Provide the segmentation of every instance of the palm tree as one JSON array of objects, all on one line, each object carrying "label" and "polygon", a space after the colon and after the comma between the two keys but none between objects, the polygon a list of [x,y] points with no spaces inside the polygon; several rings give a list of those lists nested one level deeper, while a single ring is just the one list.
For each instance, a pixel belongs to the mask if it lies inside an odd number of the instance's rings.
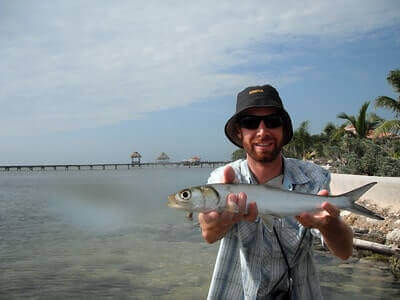
[{"label": "palm tree", "polygon": [[327,140],[326,142],[330,144],[338,144],[343,136],[345,135],[345,131],[344,129],[346,125],[345,124],[338,127],[334,124],[332,122],[328,122],[326,126],[325,126],[323,130],[323,134],[326,136]]},{"label": "palm tree", "polygon": [[348,115],[343,112],[337,115],[337,117],[346,120],[353,126],[355,131],[353,135],[359,138],[366,138],[371,129],[372,130],[375,129],[382,120],[380,117],[373,113],[367,115],[367,110],[370,103],[371,102],[367,101],[362,106],[359,112],[358,116]]},{"label": "palm tree", "polygon": [[334,134],[337,129],[337,128],[332,122],[328,122],[324,128],[323,131],[323,132],[329,139]]},{"label": "palm tree", "polygon": [[308,121],[303,121],[295,131],[294,130],[292,141],[288,145],[288,149],[292,155],[298,158],[303,158],[307,155],[305,154],[310,150],[311,144],[311,136],[308,130],[309,125],[309,121],[307,120]]},{"label": "palm tree", "polygon": [[[394,112],[397,119],[393,120],[389,120],[382,122],[380,126],[375,129],[375,135],[378,136],[381,134],[389,133],[398,134],[400,131],[400,95],[397,100],[386,96],[381,96],[375,99],[375,107],[378,107],[388,109]],[[398,93],[400,93],[400,69],[396,69],[389,72],[389,76],[387,78],[388,83],[393,86],[394,90]]]}]

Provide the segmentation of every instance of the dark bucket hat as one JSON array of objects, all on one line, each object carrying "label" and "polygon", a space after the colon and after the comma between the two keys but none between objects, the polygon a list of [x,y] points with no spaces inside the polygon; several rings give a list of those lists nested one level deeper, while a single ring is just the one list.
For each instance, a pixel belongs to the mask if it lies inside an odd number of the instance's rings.
[{"label": "dark bucket hat", "polygon": [[284,137],[283,144],[285,145],[289,143],[293,135],[293,129],[291,120],[289,115],[283,106],[282,101],[276,89],[270,85],[266,85],[262,86],[257,86],[249,87],[240,92],[237,97],[236,112],[227,122],[225,126],[225,134],[231,142],[241,148],[242,148],[242,143],[237,134],[237,130],[236,123],[239,116],[247,109],[260,107],[277,108],[283,119],[283,129]]}]

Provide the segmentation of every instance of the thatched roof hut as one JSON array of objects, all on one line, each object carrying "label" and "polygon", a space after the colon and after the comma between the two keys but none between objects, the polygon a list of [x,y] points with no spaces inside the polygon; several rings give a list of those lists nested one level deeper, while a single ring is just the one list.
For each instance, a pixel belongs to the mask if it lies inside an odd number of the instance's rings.
[{"label": "thatched roof hut", "polygon": [[157,157],[157,161],[166,161],[170,159],[168,155],[164,152],[163,152]]},{"label": "thatched roof hut", "polygon": [[141,158],[141,154],[137,152],[133,152],[131,155],[131,158]]},{"label": "thatched roof hut", "polygon": [[131,155],[131,162],[132,164],[136,164],[140,165],[141,159],[141,154],[137,152],[133,152]]},{"label": "thatched roof hut", "polygon": [[194,156],[189,159],[187,159],[183,160],[183,164],[187,166],[194,165],[200,165],[200,157],[196,156]]}]

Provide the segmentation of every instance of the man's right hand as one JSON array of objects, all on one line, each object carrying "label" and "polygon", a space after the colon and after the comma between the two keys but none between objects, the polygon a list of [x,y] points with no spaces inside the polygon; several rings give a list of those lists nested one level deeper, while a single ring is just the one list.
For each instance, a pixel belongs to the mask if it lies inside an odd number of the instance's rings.
[{"label": "man's right hand", "polygon": [[[257,206],[255,202],[248,203],[247,212],[245,215],[247,195],[242,192],[238,194],[229,194],[227,197],[227,206],[234,202],[239,206],[239,213],[233,213],[228,211],[224,211],[220,213],[213,211],[205,213],[199,213],[198,217],[204,240],[209,243],[213,243],[222,238],[231,228],[234,224],[243,220],[246,221],[253,222],[257,219],[258,211]],[[235,176],[234,170],[228,165],[224,170],[222,181],[222,183],[228,184],[234,182]]]}]

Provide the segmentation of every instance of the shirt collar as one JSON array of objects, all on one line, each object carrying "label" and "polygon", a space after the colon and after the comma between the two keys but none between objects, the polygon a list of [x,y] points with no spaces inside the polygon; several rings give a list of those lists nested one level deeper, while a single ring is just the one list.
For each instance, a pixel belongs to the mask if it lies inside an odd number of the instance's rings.
[{"label": "shirt collar", "polygon": [[292,159],[290,159],[283,157],[284,171],[284,180],[283,185],[287,188],[292,189],[294,184],[295,185],[304,184],[310,181],[309,177],[305,174],[298,164],[294,163]]}]

